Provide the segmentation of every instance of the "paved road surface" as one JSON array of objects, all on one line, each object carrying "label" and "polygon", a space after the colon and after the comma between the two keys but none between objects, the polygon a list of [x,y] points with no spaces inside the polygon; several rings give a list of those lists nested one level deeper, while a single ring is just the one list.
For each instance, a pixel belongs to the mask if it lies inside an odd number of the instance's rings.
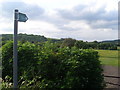
[{"label": "paved road surface", "polygon": [[[104,72],[103,71],[104,75],[117,76],[119,76],[120,78],[120,70],[119,72],[120,68],[118,70],[118,67],[114,66],[109,66],[105,65],[103,66]],[[120,79],[118,80],[117,78],[113,79],[115,78],[111,78],[105,77],[105,81],[110,82],[117,84],[119,83],[120,85]],[[111,84],[107,84],[107,88],[118,88],[118,86],[112,85]]]}]

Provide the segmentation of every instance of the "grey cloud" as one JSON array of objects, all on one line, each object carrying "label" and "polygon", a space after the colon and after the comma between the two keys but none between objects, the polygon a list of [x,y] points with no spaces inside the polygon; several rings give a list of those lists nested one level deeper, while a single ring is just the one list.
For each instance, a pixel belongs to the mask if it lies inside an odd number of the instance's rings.
[{"label": "grey cloud", "polygon": [[107,12],[106,13],[105,6],[103,6],[96,11],[95,12],[91,11],[89,6],[84,5],[80,5],[75,7],[74,6],[73,10],[58,10],[58,12],[63,18],[73,20],[82,20],[80,19],[84,20],[91,21],[95,20],[93,21],[100,20],[106,20],[110,21],[116,19],[117,19],[117,11],[113,11]]},{"label": "grey cloud", "polygon": [[26,13],[29,18],[30,16],[30,19],[34,20],[38,20],[36,19],[41,18],[44,13],[44,9],[36,5],[32,5],[21,2],[3,2],[2,4],[1,2],[2,10],[2,16],[6,18],[11,19],[13,17],[13,13],[15,9],[17,9],[21,12]]},{"label": "grey cloud", "polygon": [[114,30],[117,30],[118,26],[117,27],[118,23],[117,20],[113,20],[113,21],[108,22],[110,21],[103,21],[103,23],[100,23],[96,21],[91,23],[90,22],[87,24],[90,24],[92,28],[110,28]]},{"label": "grey cloud", "polygon": [[[117,9],[116,11],[112,11],[108,12],[104,9],[107,7],[103,6],[96,11],[92,12],[94,11],[91,11],[89,6],[85,5],[79,5],[75,7],[74,6],[73,10],[65,10],[61,9],[63,10],[58,10],[58,12],[61,16],[62,18],[73,21],[74,19],[74,21],[77,20],[75,21],[84,20],[93,28],[108,28],[117,29],[117,17],[118,13],[117,15]],[[104,21],[104,23],[98,23],[98,21]]]},{"label": "grey cloud", "polygon": [[[114,11],[106,12],[105,8],[107,7],[103,6],[96,11],[94,12],[89,10],[90,6],[84,5],[80,5],[76,6],[71,10],[61,9],[57,9],[55,14],[54,12],[54,15],[50,15],[47,13],[46,13],[44,9],[36,5],[27,4],[22,2],[6,2],[1,4],[2,6],[2,13],[3,11],[2,15],[5,17],[13,20],[13,15],[14,9],[19,9],[20,12],[26,13],[29,19],[34,20],[39,20],[48,22],[53,24],[58,28],[62,30],[71,31],[76,30],[80,30],[80,28],[75,28],[67,27],[63,26],[66,25],[70,23],[72,21],[76,21],[74,20],[78,21],[82,20],[86,21],[86,23],[90,25],[93,29],[100,28],[111,28],[116,30],[117,28],[117,11]],[[102,23],[98,22],[100,21],[104,21]]]},{"label": "grey cloud", "polygon": [[70,27],[71,28],[67,27],[64,27],[65,24],[69,24],[71,22],[68,20],[66,20],[59,15],[61,14],[58,14],[57,12],[55,13],[51,16],[52,15],[47,15],[47,13],[45,14],[44,15],[42,19],[40,20],[47,22],[48,22],[54,25],[59,29],[64,30],[75,30],[73,29]]}]

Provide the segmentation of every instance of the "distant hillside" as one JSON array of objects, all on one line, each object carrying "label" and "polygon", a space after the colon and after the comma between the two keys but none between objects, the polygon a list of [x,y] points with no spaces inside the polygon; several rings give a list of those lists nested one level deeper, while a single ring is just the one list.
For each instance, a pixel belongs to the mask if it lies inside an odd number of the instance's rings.
[{"label": "distant hillside", "polygon": [[[18,34],[18,40],[21,41],[25,41],[36,42],[40,42],[47,41],[47,38],[43,37],[45,36],[36,35],[32,35],[22,34]],[[13,40],[13,34],[2,34],[2,41],[11,40]]]},{"label": "distant hillside", "polygon": [[[60,39],[53,39],[47,38],[43,36],[39,35],[35,35],[31,34],[30,35],[26,34],[18,34],[18,40],[24,42],[28,41],[31,42],[44,42],[49,40],[53,42],[60,41]],[[2,41],[13,40],[13,34],[2,34]]]},{"label": "distant hillside", "polygon": [[116,40],[110,40],[102,41],[102,43],[112,43],[116,44],[120,43],[120,39]]},{"label": "distant hillside", "polygon": [[[18,40],[24,42],[28,41],[33,43],[38,42],[42,42],[49,41],[54,42],[63,41],[67,38],[55,39],[51,38],[47,38],[43,36],[39,35],[37,35],[29,34],[31,35],[27,34],[18,34]],[[13,34],[2,34],[2,41],[13,40]],[[116,40],[109,40],[99,42],[101,43],[105,43],[118,44],[116,45],[120,44],[117,42],[120,42],[120,39]],[[78,41],[78,40],[77,39],[77,41]]]},{"label": "distant hillside", "polygon": [[[39,41],[41,44],[47,41],[49,41],[53,43],[55,42],[56,45],[58,45],[58,47],[63,47],[68,46],[66,47],[71,47],[75,46],[81,49],[91,49],[89,48],[97,49],[112,50],[117,50],[117,46],[120,46],[118,42],[119,41],[120,41],[120,40],[113,40],[99,42],[97,41],[89,42],[81,40],[78,40],[70,38],[63,38],[59,39],[47,38],[43,36],[39,35],[37,35],[29,34],[31,35],[27,34],[18,34],[18,41],[21,41],[23,43],[27,41],[35,44],[36,42],[38,45]],[[2,45],[0,45],[0,47],[6,43],[6,41],[13,40],[13,34],[2,34]]]}]

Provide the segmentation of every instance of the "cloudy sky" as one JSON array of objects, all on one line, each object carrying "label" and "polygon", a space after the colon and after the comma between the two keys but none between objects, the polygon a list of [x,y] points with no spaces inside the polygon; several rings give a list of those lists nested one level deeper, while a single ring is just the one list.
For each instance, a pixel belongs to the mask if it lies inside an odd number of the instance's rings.
[{"label": "cloudy sky", "polygon": [[118,38],[118,24],[117,26],[118,20],[118,0],[0,0],[0,34],[13,34],[13,29],[14,23],[13,21],[14,9],[18,9],[20,13],[21,12],[24,13],[28,16],[29,20],[25,23],[23,22],[19,22],[19,29],[18,33],[24,33],[31,34],[44,35],[45,37],[54,38],[73,38],[79,40],[90,41],[99,40],[97,41],[106,40],[113,40]]}]

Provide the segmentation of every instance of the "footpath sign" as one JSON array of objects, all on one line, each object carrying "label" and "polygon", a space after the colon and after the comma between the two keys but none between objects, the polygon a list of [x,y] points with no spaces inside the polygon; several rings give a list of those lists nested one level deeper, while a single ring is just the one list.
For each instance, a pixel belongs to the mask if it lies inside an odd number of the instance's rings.
[{"label": "footpath sign", "polygon": [[21,22],[26,22],[28,20],[28,16],[27,18],[26,14],[21,13],[17,10],[15,10],[14,15],[14,37],[13,50],[13,87],[14,89],[18,88],[18,62],[17,53],[18,55],[17,48],[17,39],[18,25],[18,21]]}]

